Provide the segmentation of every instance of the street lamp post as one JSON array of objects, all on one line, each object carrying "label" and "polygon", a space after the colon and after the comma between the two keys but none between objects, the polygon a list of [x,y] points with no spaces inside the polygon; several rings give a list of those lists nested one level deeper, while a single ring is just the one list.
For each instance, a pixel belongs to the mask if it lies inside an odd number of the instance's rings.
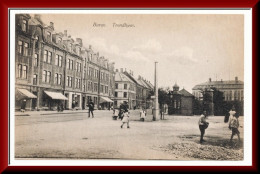
[{"label": "street lamp post", "polygon": [[159,116],[158,111],[159,111],[158,104],[158,79],[157,64],[159,62],[155,62],[155,79],[154,83],[155,89],[154,88],[155,92],[154,107],[153,116],[153,120],[155,121],[157,120]]}]

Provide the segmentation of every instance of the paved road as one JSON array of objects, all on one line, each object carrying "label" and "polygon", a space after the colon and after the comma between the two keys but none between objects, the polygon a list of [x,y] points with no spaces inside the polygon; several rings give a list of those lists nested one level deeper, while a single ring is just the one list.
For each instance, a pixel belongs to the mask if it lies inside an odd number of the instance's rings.
[{"label": "paved road", "polygon": [[[179,117],[165,116],[166,120],[141,122],[138,119],[137,111],[133,111],[129,130],[125,127],[122,129],[120,128],[121,120],[112,120],[112,111],[95,111],[95,118],[88,118],[85,113],[48,115],[28,116],[15,116],[15,158],[59,158],[82,159],[171,159],[190,160],[195,158],[177,153],[170,153],[160,147],[167,147],[169,144],[188,141],[199,145],[199,132],[197,124],[198,117]],[[222,117],[211,118],[212,124],[211,123],[212,130],[206,131],[206,138],[229,138],[230,133],[222,122]],[[212,135],[207,137],[207,133]]]}]

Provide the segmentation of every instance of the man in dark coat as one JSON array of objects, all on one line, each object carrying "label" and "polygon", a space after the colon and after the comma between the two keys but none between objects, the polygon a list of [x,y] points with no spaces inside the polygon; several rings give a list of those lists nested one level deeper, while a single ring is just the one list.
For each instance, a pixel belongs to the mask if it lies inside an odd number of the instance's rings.
[{"label": "man in dark coat", "polygon": [[94,113],[93,115],[94,108],[94,104],[90,98],[90,100],[88,106],[89,108],[88,117],[90,117],[90,112],[92,114],[92,118],[94,118]]}]

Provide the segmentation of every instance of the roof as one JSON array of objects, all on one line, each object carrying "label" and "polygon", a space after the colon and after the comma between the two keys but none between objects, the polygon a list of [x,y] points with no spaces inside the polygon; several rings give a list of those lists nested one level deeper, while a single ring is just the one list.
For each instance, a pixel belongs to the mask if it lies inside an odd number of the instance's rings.
[{"label": "roof", "polygon": [[121,81],[135,83],[134,81],[133,81],[123,73],[119,72],[116,72],[115,77],[115,81]]},{"label": "roof", "polygon": [[215,87],[219,89],[227,89],[236,88],[240,89],[244,88],[244,82],[239,80],[237,81],[233,80],[231,81],[210,81],[203,83],[197,85],[192,88],[194,90],[203,88],[208,87]]},{"label": "roof", "polygon": [[186,97],[193,97],[193,95],[186,90],[184,89],[183,89],[179,91],[180,94]]}]

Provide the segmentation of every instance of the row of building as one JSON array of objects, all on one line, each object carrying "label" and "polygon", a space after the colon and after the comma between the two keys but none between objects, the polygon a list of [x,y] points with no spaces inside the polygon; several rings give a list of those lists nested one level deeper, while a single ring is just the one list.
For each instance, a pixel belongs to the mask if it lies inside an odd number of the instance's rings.
[{"label": "row of building", "polygon": [[[198,113],[195,103],[195,99],[201,105],[200,109],[206,109],[209,115],[214,115],[218,114],[222,115],[229,111],[233,106],[235,107],[237,112],[242,116],[244,112],[244,82],[235,77],[235,80],[225,80],[213,81],[209,77],[209,81],[195,85],[192,89],[192,94],[183,88],[183,89],[179,90],[179,87],[176,83],[173,87],[173,90],[169,91],[170,102],[168,105],[168,114],[185,115],[192,115],[201,113],[201,110]],[[214,94],[214,89],[222,93],[222,99],[218,99],[223,103],[215,103],[216,101]],[[208,93],[209,99],[207,103],[205,103],[203,95],[207,95],[204,93]]]},{"label": "row of building", "polygon": [[106,58],[93,50],[91,46],[85,47],[81,38],[72,38],[67,31],[61,32],[56,31],[52,22],[48,26],[43,22],[40,15],[36,14],[32,16],[28,14],[16,14],[15,53],[15,105],[16,109],[20,109],[21,105],[25,105],[26,109],[33,110],[55,110],[61,103],[65,109],[85,109],[90,99],[94,102],[95,108],[102,109],[110,108],[113,105],[118,106],[124,101],[129,102],[131,108],[140,106],[140,103],[144,104],[149,91],[153,90],[152,85],[144,79],[140,79],[142,85],[137,84],[137,82],[131,79],[131,74],[121,71],[122,72],[115,71],[114,67],[115,63],[110,61]]}]

